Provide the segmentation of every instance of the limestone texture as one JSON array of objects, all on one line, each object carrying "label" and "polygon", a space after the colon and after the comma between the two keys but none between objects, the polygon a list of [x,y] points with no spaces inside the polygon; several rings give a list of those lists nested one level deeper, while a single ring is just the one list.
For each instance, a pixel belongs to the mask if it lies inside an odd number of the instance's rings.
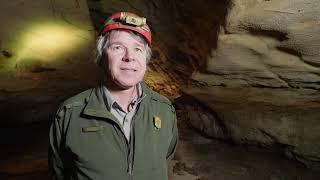
[{"label": "limestone texture", "polygon": [[[320,90],[320,37],[319,33],[320,23],[320,3],[316,0],[283,0],[257,1],[232,0],[225,24],[218,38],[217,48],[213,48],[207,58],[205,69],[194,71],[191,77],[193,84],[184,88],[184,92],[196,98],[207,107],[214,111],[218,115],[210,119],[201,117],[189,116],[195,122],[198,118],[200,123],[192,123],[201,130],[205,126],[214,124],[215,128],[207,127],[204,132],[210,136],[221,137],[221,133],[217,133],[216,124],[210,121],[223,122],[221,128],[225,130],[225,135],[236,143],[257,144],[264,146],[279,146],[287,156],[300,161],[313,168],[319,168],[320,156],[320,144],[317,140],[320,136],[320,112]],[[196,110],[191,114],[198,114]]]},{"label": "limestone texture", "polygon": [[[145,80],[155,90],[167,96],[188,115],[186,120],[204,136],[230,141],[237,144],[256,145],[280,150],[289,157],[300,161],[309,167],[318,168],[320,161],[320,82],[320,0],[199,0],[195,1],[139,0],[52,0],[42,1],[20,0],[2,2],[0,9],[0,21],[3,26],[0,30],[0,112],[2,116],[1,125],[5,127],[15,124],[33,123],[50,119],[60,102],[70,96],[99,83],[100,71],[94,64],[94,41],[106,17],[117,11],[130,11],[146,17],[151,27],[153,42],[152,46],[153,56]],[[44,29],[39,32],[32,26],[42,24],[51,25],[49,30],[56,30],[62,27],[68,29],[59,29],[66,35],[59,39],[55,33],[45,33]],[[37,47],[35,41],[42,42]]]}]

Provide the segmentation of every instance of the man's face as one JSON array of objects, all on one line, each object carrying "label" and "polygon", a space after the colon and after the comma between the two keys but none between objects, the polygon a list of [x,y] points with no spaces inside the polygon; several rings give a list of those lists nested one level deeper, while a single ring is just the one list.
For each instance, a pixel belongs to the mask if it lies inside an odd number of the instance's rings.
[{"label": "man's face", "polygon": [[113,81],[114,85],[121,89],[129,89],[134,86],[138,83],[143,80],[144,75],[146,71],[147,62],[146,61],[146,48],[142,39],[140,39],[125,31],[113,31],[110,35],[108,44],[105,50],[106,57],[104,66],[106,74],[111,81]]}]

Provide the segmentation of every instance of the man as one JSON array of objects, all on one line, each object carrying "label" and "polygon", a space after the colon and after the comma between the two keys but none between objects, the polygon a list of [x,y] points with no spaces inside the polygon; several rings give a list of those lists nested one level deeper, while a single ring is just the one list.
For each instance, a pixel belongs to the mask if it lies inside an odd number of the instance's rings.
[{"label": "man", "polygon": [[148,88],[143,79],[149,61],[151,57],[151,33],[145,19],[132,13],[122,12],[112,15],[106,22],[100,36],[97,41],[97,64],[104,69],[105,80],[97,87],[81,93],[65,101],[60,107],[50,128],[49,166],[52,179],[135,180],[168,180],[167,163],[173,157],[177,143],[177,128],[175,110],[169,100]]}]

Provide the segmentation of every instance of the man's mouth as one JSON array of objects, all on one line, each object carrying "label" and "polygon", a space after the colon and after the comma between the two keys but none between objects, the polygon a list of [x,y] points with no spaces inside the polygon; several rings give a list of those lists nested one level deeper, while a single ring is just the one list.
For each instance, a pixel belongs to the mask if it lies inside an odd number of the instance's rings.
[{"label": "man's mouth", "polygon": [[127,71],[132,71],[136,72],[138,70],[131,68],[120,68],[120,70]]}]

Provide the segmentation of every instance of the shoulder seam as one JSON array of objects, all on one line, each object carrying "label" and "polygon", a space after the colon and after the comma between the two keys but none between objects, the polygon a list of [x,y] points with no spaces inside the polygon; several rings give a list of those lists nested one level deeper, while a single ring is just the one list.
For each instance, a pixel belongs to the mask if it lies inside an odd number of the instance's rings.
[{"label": "shoulder seam", "polygon": [[[68,99],[62,103],[61,107],[64,107],[68,109],[70,108],[84,105],[88,100],[88,99],[90,96],[93,90],[94,89],[89,89],[85,91],[72,97]],[[76,97],[80,98],[79,100],[77,99],[75,100]]]}]

